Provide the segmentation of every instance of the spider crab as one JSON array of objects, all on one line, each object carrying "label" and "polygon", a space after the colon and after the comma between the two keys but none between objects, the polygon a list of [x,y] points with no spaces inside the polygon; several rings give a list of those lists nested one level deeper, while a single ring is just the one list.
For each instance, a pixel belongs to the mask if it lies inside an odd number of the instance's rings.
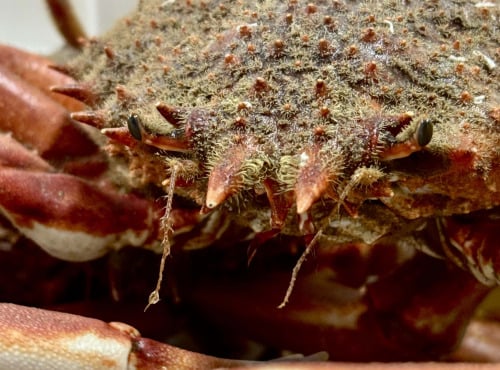
[{"label": "spider crab", "polygon": [[[495,234],[500,221],[500,85],[498,75],[498,6],[491,2],[439,1],[412,4],[290,0],[287,4],[220,1],[141,1],[138,10],[103,38],[85,40],[81,54],[63,65],[4,46],[0,47],[0,212],[7,269],[14,259],[8,259],[26,248],[35,256],[22,261],[29,266],[40,264],[50,272],[57,260],[90,261],[84,268],[95,279],[94,269],[106,268],[108,292],[124,311],[128,296],[145,300],[144,270],[133,272],[145,260],[135,253],[163,252],[158,284],[149,301],[157,304],[162,278],[166,304],[160,307],[163,319],[177,319],[177,306],[210,323],[210,331],[232,332],[231,341],[258,340],[267,348],[312,353],[326,350],[332,360],[357,361],[437,360],[498,361],[498,323],[477,319],[477,308],[499,280],[500,261]],[[83,355],[96,359],[96,368],[156,367],[193,368],[244,366],[248,364],[188,352],[141,338],[136,330],[118,322],[108,325],[98,321],[6,304],[0,307],[2,332],[0,366],[76,366]],[[27,302],[50,307],[66,302],[55,293],[69,289],[60,277],[46,284],[43,275],[28,280],[41,286],[40,301]],[[55,259],[31,250],[25,245],[36,244]],[[310,363],[292,366],[323,367]]]}]

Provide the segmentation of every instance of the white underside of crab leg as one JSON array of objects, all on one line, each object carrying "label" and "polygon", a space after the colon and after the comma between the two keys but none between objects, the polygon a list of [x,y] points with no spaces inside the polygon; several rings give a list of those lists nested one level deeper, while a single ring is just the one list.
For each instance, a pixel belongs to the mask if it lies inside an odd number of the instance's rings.
[{"label": "white underside of crab leg", "polygon": [[32,222],[32,228],[27,228],[16,225],[20,232],[37,243],[44,251],[53,256],[64,260],[77,262],[90,260],[98,258],[104,255],[111,250],[120,248],[124,246],[140,246],[145,243],[149,235],[147,231],[140,233],[130,230],[124,231],[118,234],[112,234],[104,236],[95,236],[85,232],[52,228],[36,222]]},{"label": "white underside of crab leg", "polygon": [[131,350],[132,344],[128,336],[105,323],[97,320],[61,313],[54,314],[47,311],[7,304],[0,304],[0,327],[2,334],[0,338],[0,369],[121,369],[127,369],[129,355]]},{"label": "white underside of crab leg", "polygon": [[104,369],[123,370],[154,370],[159,369],[196,370],[232,368],[249,364],[244,361],[221,359],[191,352],[145,338],[142,338],[136,329],[126,324],[117,322],[106,323],[95,319],[59,312],[55,312],[10,304],[0,303],[0,369],[11,370],[49,369],[54,370],[73,369],[82,370]]},{"label": "white underside of crab leg", "polygon": [[58,258],[71,261],[84,261],[98,258],[110,250],[128,246],[143,246],[155,238],[155,213],[150,202],[130,194],[123,194],[115,190],[104,190],[95,185],[70,175],[27,171],[0,167],[0,211],[18,230],[36,243],[50,254]]}]

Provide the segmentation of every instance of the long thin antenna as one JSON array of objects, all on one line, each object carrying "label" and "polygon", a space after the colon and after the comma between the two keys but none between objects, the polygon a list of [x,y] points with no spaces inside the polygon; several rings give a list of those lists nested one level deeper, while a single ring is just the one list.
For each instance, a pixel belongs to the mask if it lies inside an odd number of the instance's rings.
[{"label": "long thin antenna", "polygon": [[167,203],[165,208],[165,212],[161,220],[161,224],[163,228],[163,238],[161,244],[163,248],[162,258],[161,259],[157,284],[154,291],[150,294],[147,305],[144,310],[145,312],[150,306],[159,302],[160,298],[159,294],[163,277],[166,259],[171,254],[171,249],[170,236],[173,232],[172,225],[172,219],[170,216],[172,208],[172,202],[174,194],[176,179],[177,177],[178,165],[172,166],[169,186],[167,196]]},{"label": "long thin antenna", "polygon": [[280,309],[284,308],[287,304],[292,293],[297,279],[298,274],[301,268],[307,257],[313,249],[317,242],[317,241],[322,234],[322,229],[319,229],[302,254],[293,269],[291,278],[285,296],[283,300],[278,307]]}]

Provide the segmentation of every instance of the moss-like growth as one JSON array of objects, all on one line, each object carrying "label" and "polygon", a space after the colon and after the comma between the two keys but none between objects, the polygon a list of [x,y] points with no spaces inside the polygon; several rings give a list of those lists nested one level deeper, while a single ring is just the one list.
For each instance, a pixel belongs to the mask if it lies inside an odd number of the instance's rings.
[{"label": "moss-like growth", "polygon": [[[418,177],[419,184],[431,184],[434,192],[452,199],[459,197],[471,199],[469,207],[460,207],[460,212],[500,204],[500,197],[493,185],[498,185],[500,128],[494,114],[500,105],[500,80],[498,76],[499,29],[491,20],[498,16],[497,7],[488,7],[463,0],[402,2],[394,0],[372,2],[354,1],[258,1],[174,1],[151,0],[140,2],[139,9],[102,38],[90,41],[82,56],[71,64],[81,80],[92,83],[100,101],[95,108],[105,111],[111,127],[124,126],[132,113],[140,116],[147,132],[169,136],[178,128],[166,121],[155,107],[159,101],[181,109],[180,127],[184,128],[192,151],[182,158],[193,162],[196,172],[184,176],[206,182],[214,161],[222,155],[234,136],[252,142],[256,152],[245,165],[249,173],[241,173],[245,189],[260,188],[263,177],[281,183],[283,191],[293,189],[300,153],[318,144],[324,156],[334,158],[338,168],[333,186],[338,195],[357,184],[357,170],[375,168],[381,179],[385,173],[397,191],[399,182]],[[381,162],[377,156],[386,148],[407,139],[422,119],[430,119],[434,125],[434,135],[425,150],[446,165],[428,175],[405,168],[401,162]],[[484,180],[482,185],[491,194],[474,195],[459,183],[450,183],[470,171]],[[407,217],[427,215],[428,211],[406,213],[396,190],[394,200],[384,200],[388,205]],[[413,111],[414,122],[404,124],[393,118]],[[116,85],[123,85],[128,93],[126,100],[116,94]],[[457,210],[451,205],[435,211],[448,214]],[[360,184],[370,186],[370,177],[364,176]],[[469,149],[472,160],[467,164],[464,158]],[[450,179],[442,174],[455,173]]]}]

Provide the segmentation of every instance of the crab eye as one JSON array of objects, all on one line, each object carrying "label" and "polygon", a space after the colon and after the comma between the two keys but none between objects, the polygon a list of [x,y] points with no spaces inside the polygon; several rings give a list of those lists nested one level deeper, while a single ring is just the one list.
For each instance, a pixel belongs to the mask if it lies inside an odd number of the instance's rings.
[{"label": "crab eye", "polygon": [[432,137],[433,133],[433,124],[430,120],[426,119],[420,123],[418,128],[417,129],[417,139],[418,145],[422,147],[427,145],[430,141]]},{"label": "crab eye", "polygon": [[142,135],[141,124],[139,116],[136,114],[132,114],[128,117],[127,122],[127,126],[130,133],[136,140],[141,141],[142,139]]}]

